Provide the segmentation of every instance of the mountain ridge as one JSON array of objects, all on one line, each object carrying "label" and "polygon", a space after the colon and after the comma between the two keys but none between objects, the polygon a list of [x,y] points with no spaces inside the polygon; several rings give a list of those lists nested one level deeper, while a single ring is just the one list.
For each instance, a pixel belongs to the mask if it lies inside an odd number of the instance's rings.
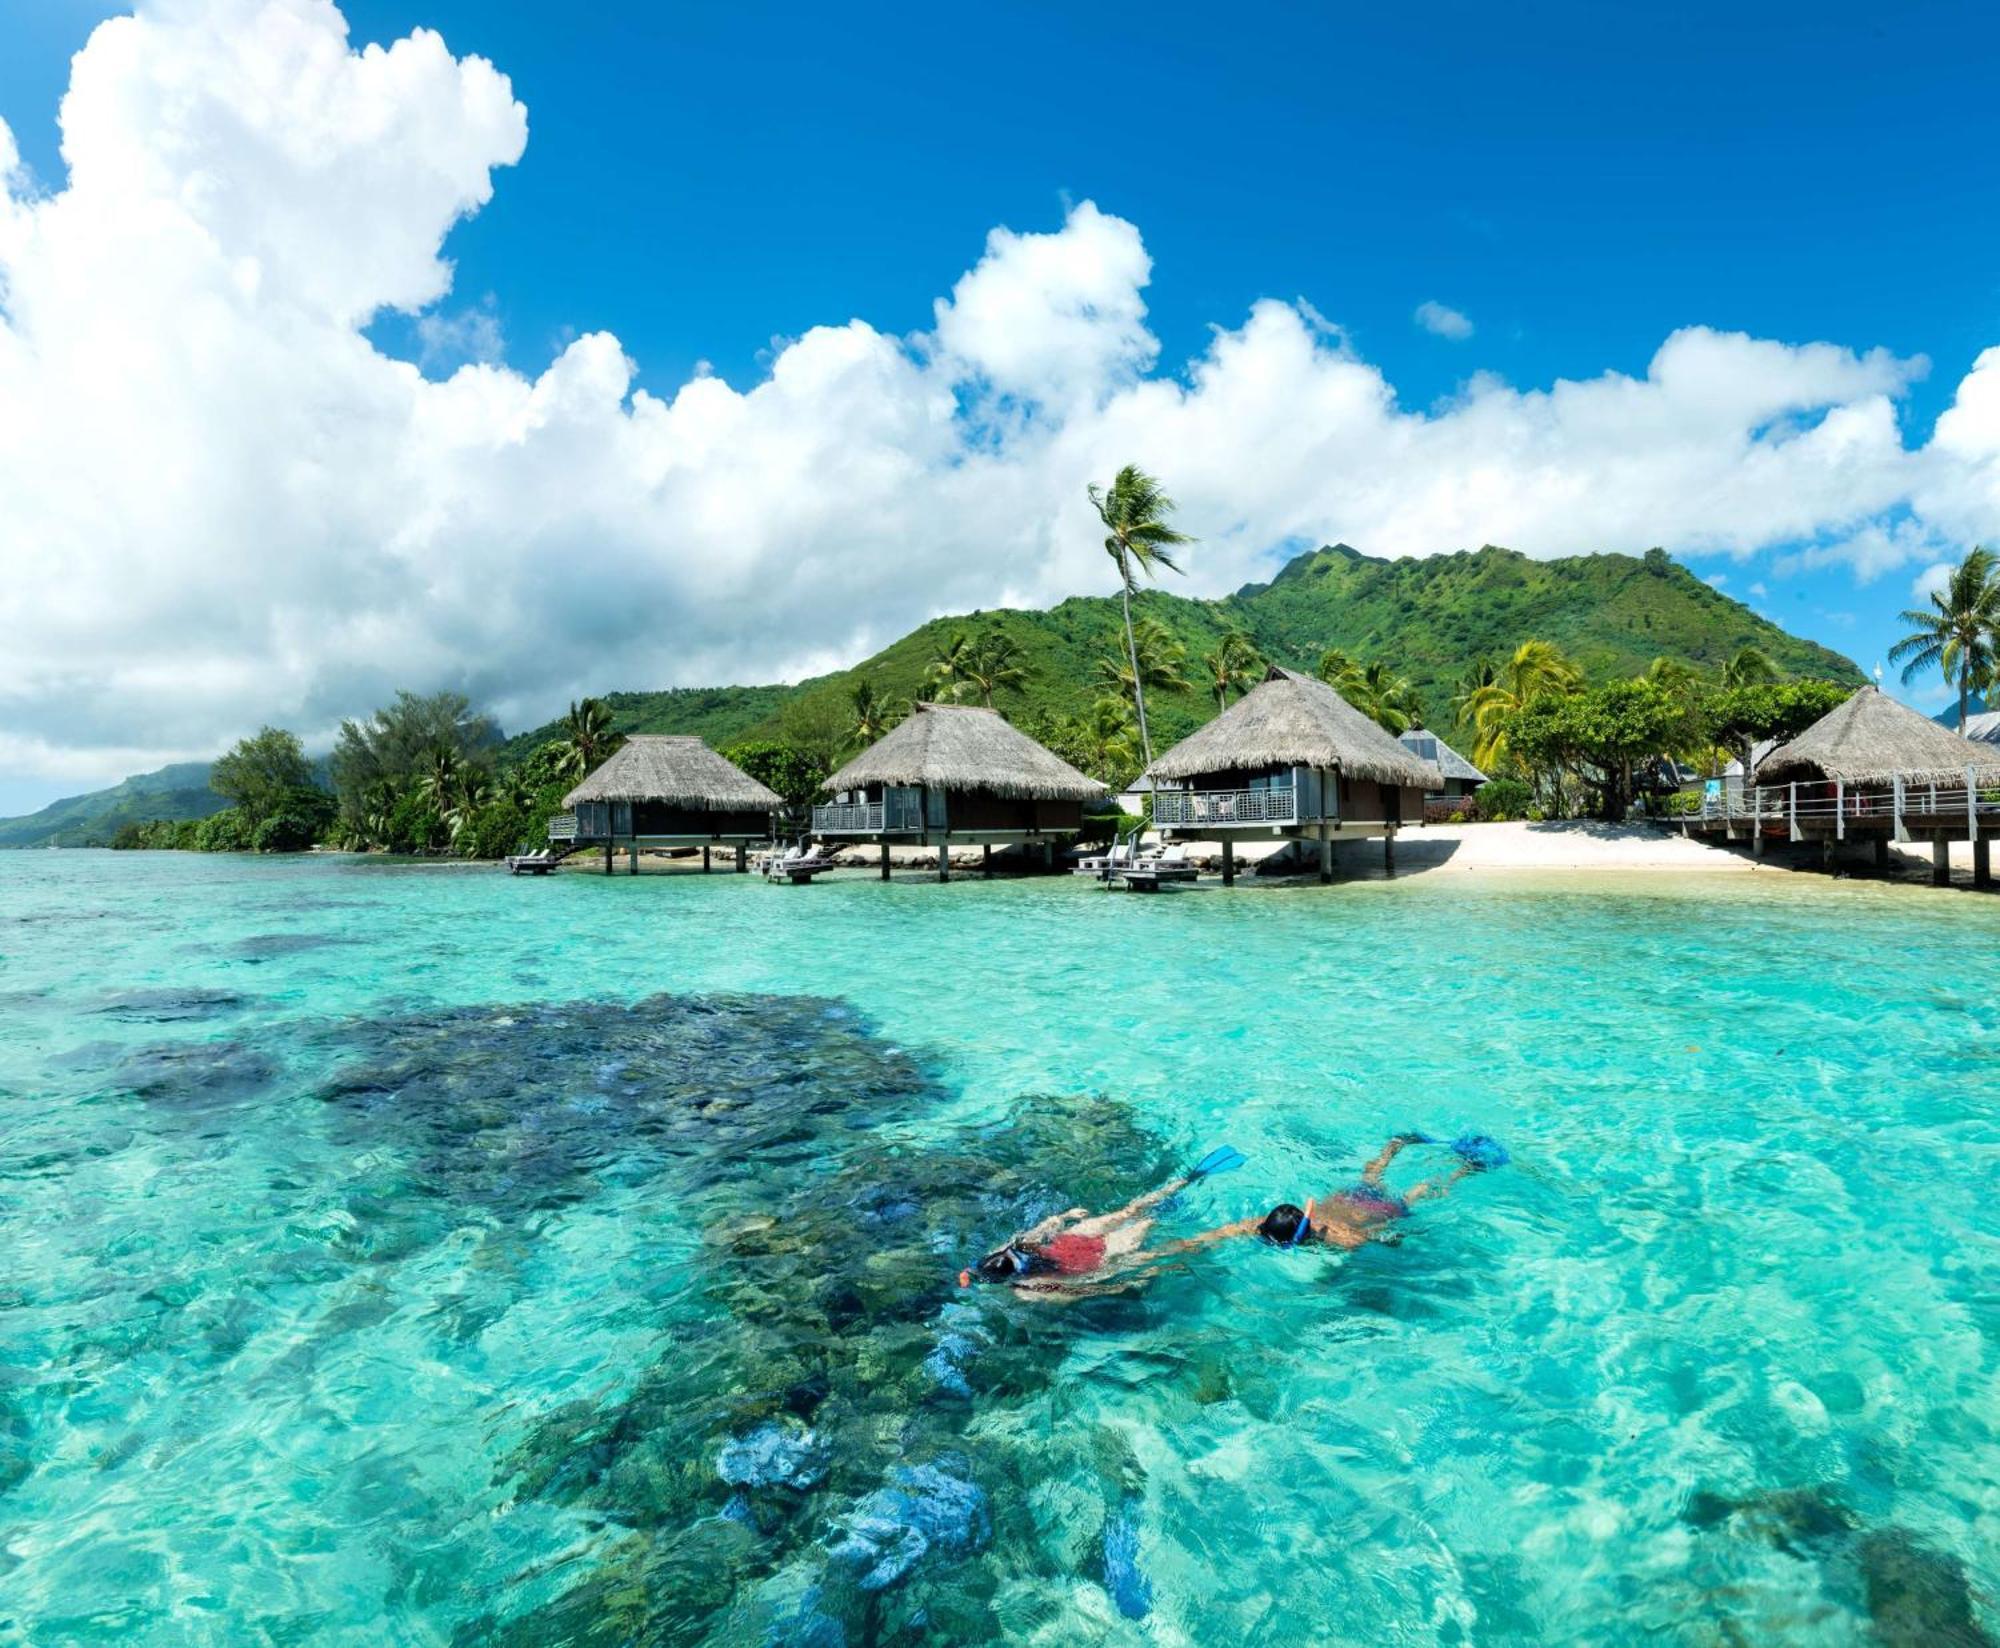
[{"label": "mountain ridge", "polygon": [[[1787,632],[1703,581],[1660,549],[1638,556],[1610,553],[1540,560],[1497,546],[1420,559],[1379,559],[1339,543],[1299,554],[1263,582],[1251,582],[1220,598],[1191,597],[1151,584],[1134,596],[1135,615],[1154,618],[1186,649],[1189,673],[1224,634],[1241,629],[1272,662],[1310,671],[1329,646],[1365,662],[1381,659],[1412,682],[1435,723],[1444,723],[1457,679],[1479,659],[1502,660],[1522,639],[1543,638],[1563,647],[1593,678],[1634,674],[1662,653],[1713,671],[1742,646],[1760,646],[1785,673],[1861,684],[1867,679],[1850,658]],[[1018,718],[1083,710],[1097,693],[1091,682],[1096,658],[1123,651],[1119,601],[1108,595],[1073,595],[1046,609],[992,609],[931,619],[853,666],[792,684],[681,688],[603,693],[618,732],[696,733],[718,747],[844,716],[852,688],[866,680],[881,698],[908,699],[924,695],[930,657],[957,631],[1006,630],[1031,673],[1026,689],[998,694],[995,706]],[[226,804],[206,788],[209,763],[179,763],[0,823],[0,847],[102,844],[132,819],[206,817]],[[1181,739],[1216,713],[1213,695],[1196,683],[1191,691],[1147,693],[1155,750]],[[500,748],[502,762],[521,759],[558,731],[554,720],[514,736]]]}]

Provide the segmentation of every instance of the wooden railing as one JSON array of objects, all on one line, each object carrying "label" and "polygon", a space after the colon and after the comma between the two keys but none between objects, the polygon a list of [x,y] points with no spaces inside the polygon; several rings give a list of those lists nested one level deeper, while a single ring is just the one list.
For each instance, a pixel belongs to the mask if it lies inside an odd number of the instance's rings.
[{"label": "wooden railing", "polygon": [[577,836],[577,818],[573,812],[563,812],[552,816],[549,821],[547,832],[548,840],[552,842],[574,842]]},{"label": "wooden railing", "polygon": [[1295,787],[1289,786],[1225,791],[1155,790],[1153,798],[1153,821],[1156,827],[1181,828],[1254,824],[1293,824],[1299,822]]}]

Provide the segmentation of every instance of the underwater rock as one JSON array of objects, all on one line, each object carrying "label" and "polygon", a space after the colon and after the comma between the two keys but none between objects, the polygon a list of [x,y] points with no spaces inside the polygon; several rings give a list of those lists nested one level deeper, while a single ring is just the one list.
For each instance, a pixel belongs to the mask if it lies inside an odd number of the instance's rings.
[{"label": "underwater rock", "polygon": [[822,1480],[827,1472],[823,1446],[811,1431],[787,1432],[770,1423],[744,1437],[731,1440],[723,1446],[716,1466],[719,1477],[731,1486],[810,1488]]},{"label": "underwater rock", "polygon": [[932,1549],[961,1554],[978,1549],[991,1535],[986,1495],[975,1483],[950,1474],[935,1463],[912,1467],[898,1467],[891,1473],[895,1485],[876,1490],[861,1501],[847,1523],[846,1537],[829,1551],[830,1559],[859,1570],[858,1584],[863,1591],[879,1590],[900,1583]]},{"label": "underwater rock", "polygon": [[305,933],[269,933],[249,936],[233,946],[234,953],[243,959],[254,962],[354,942],[338,935]]},{"label": "underwater rock", "polygon": [[151,1103],[192,1108],[232,1103],[264,1091],[277,1075],[279,1066],[271,1056],[240,1042],[166,1043],[139,1049],[120,1062],[113,1074],[114,1084]]},{"label": "underwater rock", "polygon": [[250,998],[229,990],[183,987],[134,990],[121,992],[111,997],[96,1011],[98,1015],[125,1022],[146,1023],[163,1023],[205,1019],[242,1009],[250,1004]]}]

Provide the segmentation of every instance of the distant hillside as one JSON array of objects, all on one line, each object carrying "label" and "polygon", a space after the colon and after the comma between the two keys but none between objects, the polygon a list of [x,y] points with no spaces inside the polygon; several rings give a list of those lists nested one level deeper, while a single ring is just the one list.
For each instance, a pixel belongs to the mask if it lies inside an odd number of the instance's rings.
[{"label": "distant hillside", "polygon": [[[1269,584],[1254,584],[1218,601],[1192,599],[1151,587],[1134,604],[1188,646],[1190,677],[1221,635],[1239,627],[1275,662],[1310,671],[1326,648],[1336,645],[1365,663],[1380,658],[1411,679],[1432,717],[1442,722],[1459,679],[1478,659],[1501,659],[1525,638],[1553,639],[1595,678],[1635,674],[1663,653],[1712,670],[1745,645],[1758,645],[1787,673],[1859,684],[1866,678],[1851,660],[1769,623],[1657,550],[1642,558],[1613,554],[1540,561],[1497,547],[1426,559],[1378,560],[1338,545],[1296,557]],[[619,730],[700,734],[718,747],[746,736],[777,736],[786,707],[822,698],[843,700],[858,680],[871,680],[879,695],[905,700],[925,693],[925,667],[953,631],[1003,627],[1018,642],[1031,678],[1027,686],[995,700],[1011,714],[1078,711],[1095,693],[1089,682],[1096,658],[1122,648],[1118,601],[1106,596],[1071,598],[1046,611],[1005,610],[933,620],[852,668],[790,686],[616,694],[607,699]],[[1177,740],[1214,715],[1214,701],[1198,686],[1189,693],[1147,695],[1156,749]],[[553,723],[515,738],[509,752],[523,755],[557,731]]]},{"label": "distant hillside", "polygon": [[[1642,557],[1609,554],[1541,561],[1496,547],[1421,560],[1378,560],[1338,545],[1296,557],[1273,579],[1212,602],[1147,588],[1134,604],[1188,646],[1188,675],[1198,678],[1200,657],[1231,629],[1243,629],[1272,661],[1311,671],[1326,647],[1337,646],[1365,663],[1381,659],[1411,679],[1434,721],[1444,722],[1457,681],[1479,659],[1500,660],[1525,638],[1555,640],[1596,678],[1634,674],[1663,653],[1712,670],[1745,644],[1763,648],[1785,673],[1861,684],[1866,678],[1848,658],[1789,634],[1711,587],[1659,550]],[[953,631],[1003,627],[1017,640],[1031,679],[1024,689],[1001,694],[997,705],[1012,715],[1078,712],[1093,696],[1094,661],[1123,648],[1119,603],[1109,595],[1071,598],[1046,611],[1005,610],[933,620],[852,668],[790,686],[722,687],[612,693],[607,698],[618,731],[699,734],[717,748],[750,737],[781,736],[786,714],[840,713],[854,684],[866,678],[885,698],[907,700],[926,693],[925,668]],[[29,817],[0,821],[0,847],[104,844],[128,819],[206,817],[225,804],[206,788],[209,765],[189,762],[128,780],[113,789],[60,801]],[[1192,692],[1147,694],[1156,750],[1179,739],[1214,715],[1214,700],[1198,684]],[[553,722],[510,740],[501,753],[502,762],[522,758],[559,730]]]},{"label": "distant hillside", "polygon": [[128,778],[113,788],[59,800],[29,816],[0,820],[0,848],[29,848],[56,845],[73,847],[107,845],[122,824],[145,820],[203,818],[222,810],[228,804],[207,787],[211,765],[205,761],[174,764],[157,771]]}]

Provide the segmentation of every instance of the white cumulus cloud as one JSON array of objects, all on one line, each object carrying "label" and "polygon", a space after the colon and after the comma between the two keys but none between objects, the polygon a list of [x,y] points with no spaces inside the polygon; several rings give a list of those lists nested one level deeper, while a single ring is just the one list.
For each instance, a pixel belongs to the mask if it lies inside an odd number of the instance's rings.
[{"label": "white cumulus cloud", "polygon": [[1463,341],[1473,336],[1475,329],[1473,322],[1463,312],[1435,300],[1426,300],[1415,309],[1413,319],[1419,327],[1437,336],[1456,341]]},{"label": "white cumulus cloud", "polygon": [[[997,228],[921,334],[900,337],[848,318],[782,343],[754,383],[699,372],[668,395],[643,392],[616,336],[587,330],[532,375],[500,364],[497,305],[453,295],[445,239],[525,149],[529,117],[500,71],[421,30],[392,46],[356,48],[331,0],[160,0],[91,34],[60,112],[66,180],[33,188],[0,133],[0,772],[82,780],[216,747],[269,719],[320,737],[397,686],[459,685],[518,727],[584,690],[789,677],[855,658],[938,611],[1055,599],[1108,582],[1085,485],[1135,461],[1163,476],[1199,539],[1182,589],[1214,594],[1269,571],[1285,546],[1343,539],[1376,554],[1423,555],[1501,541],[1537,555],[1651,547],[1736,554],[1786,547],[1875,570],[1942,559],[1947,545],[2000,524],[2000,357],[1982,355],[1929,445],[1905,445],[1897,406],[1922,361],[1687,327],[1665,339],[1645,370],[1525,388],[1477,375],[1447,404],[1418,413],[1311,303],[1267,300],[1219,324],[1194,360],[1162,361],[1143,297],[1154,273],[1139,227],[1087,201],[1041,231]],[[363,328],[390,309],[407,313],[434,377],[373,345]]]}]

